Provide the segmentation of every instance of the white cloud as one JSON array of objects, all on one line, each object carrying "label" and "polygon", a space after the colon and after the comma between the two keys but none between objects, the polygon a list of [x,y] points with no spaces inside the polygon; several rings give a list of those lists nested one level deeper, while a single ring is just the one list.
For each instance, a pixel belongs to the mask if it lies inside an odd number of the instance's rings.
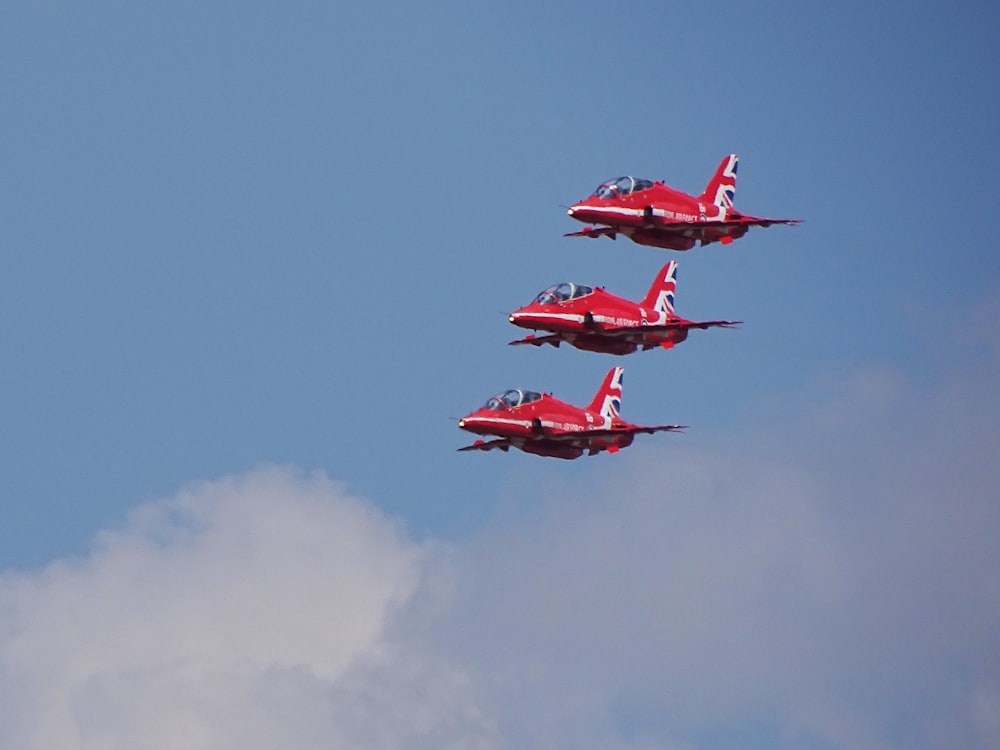
[{"label": "white cloud", "polygon": [[455,545],[416,544],[391,519],[326,479],[274,468],[194,486],[168,500],[139,507],[121,530],[101,533],[88,556],[0,577],[0,746],[29,750],[59,748],[541,748],[683,750],[713,746],[910,750],[985,749],[996,746],[1000,664],[1000,403],[998,357],[986,356],[981,366],[933,386],[914,384],[889,368],[846,368],[803,394],[789,394],[780,414],[764,410],[734,434],[654,441],[582,465],[578,482],[537,488],[536,509]]},{"label": "white cloud", "polygon": [[[884,368],[849,370],[788,401],[810,406],[796,413],[787,409],[777,423],[764,415],[752,426],[712,442],[692,432],[668,445],[646,442],[609,467],[599,486],[574,485],[530,523],[473,541],[452,638],[464,647],[463,658],[494,678],[517,715],[531,715],[531,703],[542,694],[557,716],[543,734],[583,716],[591,733],[617,730],[627,738],[636,722],[664,742],[707,740],[711,727],[747,728],[748,742],[845,748],[989,748],[991,694],[974,687],[1000,678],[1000,392],[995,387],[997,370],[960,373],[938,387],[917,387]],[[487,651],[480,644],[503,644]]]},{"label": "white cloud", "polygon": [[447,747],[448,729],[479,720],[474,711],[457,706],[444,732],[433,726],[434,711],[453,702],[452,692],[466,701],[461,675],[442,664],[427,694],[407,696],[408,710],[387,720],[385,702],[427,680],[430,665],[418,655],[399,655],[385,639],[386,623],[417,588],[427,551],[408,540],[394,523],[321,476],[302,477],[284,469],[270,469],[190,487],[173,499],[139,507],[122,530],[101,533],[87,558],[54,563],[38,573],[6,573],[0,581],[0,746],[23,748],[150,748],[397,747],[400,736],[437,737]]}]

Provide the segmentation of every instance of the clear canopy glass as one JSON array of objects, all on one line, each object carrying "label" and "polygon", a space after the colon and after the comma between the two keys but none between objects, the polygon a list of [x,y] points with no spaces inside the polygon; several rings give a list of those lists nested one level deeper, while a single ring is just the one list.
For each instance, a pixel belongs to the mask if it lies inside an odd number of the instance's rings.
[{"label": "clear canopy glass", "polygon": [[540,304],[555,304],[584,296],[593,293],[593,288],[585,285],[579,285],[567,282],[554,285],[539,293],[533,301]]},{"label": "clear canopy glass", "polygon": [[501,410],[511,408],[536,401],[541,398],[541,394],[537,392],[518,389],[509,389],[501,394],[491,397],[483,408],[494,410]]},{"label": "clear canopy glass", "polygon": [[597,188],[593,195],[602,199],[607,199],[629,195],[634,192],[646,189],[652,187],[654,183],[650,180],[628,176],[624,176],[603,183]]}]

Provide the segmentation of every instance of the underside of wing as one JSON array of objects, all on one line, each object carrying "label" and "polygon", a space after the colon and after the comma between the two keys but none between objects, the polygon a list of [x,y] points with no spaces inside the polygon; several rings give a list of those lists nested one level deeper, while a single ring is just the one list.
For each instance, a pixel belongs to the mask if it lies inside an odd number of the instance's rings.
[{"label": "underside of wing", "polygon": [[666,333],[670,331],[696,329],[704,330],[714,327],[732,328],[742,325],[742,321],[719,320],[707,321],[695,321],[679,320],[661,324],[640,326],[616,327],[602,329],[601,334],[615,336],[632,336],[638,334],[649,334]]},{"label": "underside of wing", "polygon": [[605,235],[615,240],[620,233],[638,244],[680,251],[688,250],[698,244],[703,246],[717,242],[726,245],[742,237],[754,226],[767,227],[777,224],[794,225],[802,221],[797,219],[773,219],[739,215],[726,220],[677,220],[654,216],[642,224],[617,224],[588,227],[581,231],[567,234],[563,236],[597,238]]},{"label": "underside of wing", "polygon": [[567,237],[584,237],[597,238],[603,236],[607,236],[615,240],[618,230],[613,227],[607,226],[597,226],[595,227],[587,227],[582,230],[577,232],[567,233],[562,236]]},{"label": "underside of wing", "polygon": [[757,226],[786,225],[793,226],[802,223],[802,219],[779,219],[752,217],[742,217],[741,223]]},{"label": "underside of wing", "polygon": [[626,233],[640,229],[650,229],[671,232],[685,232],[690,230],[707,229],[723,230],[741,227],[758,226],[766,227],[774,225],[796,225],[801,223],[802,219],[781,219],[746,216],[741,216],[723,220],[711,220],[695,221],[668,219],[660,217],[653,217],[652,221],[639,226],[633,224],[611,225],[602,225],[587,227],[580,231],[563,234],[567,237],[593,237],[608,236],[614,238],[619,233]]},{"label": "underside of wing", "polygon": [[682,431],[687,428],[687,425],[678,425],[662,425],[652,426],[632,425],[628,427],[617,430],[609,430],[605,433],[612,434],[653,434],[659,432],[677,432]]},{"label": "underside of wing", "polygon": [[498,439],[488,441],[478,440],[470,445],[459,448],[457,451],[474,451],[472,450],[489,451],[495,449],[499,449],[505,452],[511,447],[511,441],[508,439]]},{"label": "underside of wing", "polygon": [[692,229],[728,229],[751,226],[794,225],[801,223],[801,219],[777,219],[746,216],[724,220],[689,221],[663,220],[657,221],[652,228],[670,231],[684,231]]},{"label": "underside of wing", "polygon": [[625,427],[606,429],[585,430],[563,433],[556,435],[546,435],[546,439],[553,440],[585,440],[605,438],[611,438],[622,435],[639,434],[653,434],[659,432],[677,432],[686,429],[688,425],[662,425],[652,426],[630,425]]},{"label": "underside of wing", "polygon": [[545,344],[551,345],[558,348],[561,342],[565,339],[557,334],[540,336],[530,335],[522,339],[509,342],[509,345],[526,345],[541,346]]},{"label": "underside of wing", "polygon": [[733,328],[742,325],[742,321],[722,320],[713,320],[711,321],[680,321],[658,325],[645,326],[643,330],[654,332],[660,331],[679,330],[697,329],[706,330],[713,327]]}]

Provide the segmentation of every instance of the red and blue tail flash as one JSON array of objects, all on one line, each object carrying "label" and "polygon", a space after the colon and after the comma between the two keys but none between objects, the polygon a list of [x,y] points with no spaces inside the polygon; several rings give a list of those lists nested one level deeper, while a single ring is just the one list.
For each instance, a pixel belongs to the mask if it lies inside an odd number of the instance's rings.
[{"label": "red and blue tail flash", "polygon": [[701,201],[711,203],[717,206],[729,209],[733,208],[733,202],[735,197],[736,181],[738,166],[738,155],[731,154],[724,157],[712,178],[709,182],[704,192],[700,197]]}]

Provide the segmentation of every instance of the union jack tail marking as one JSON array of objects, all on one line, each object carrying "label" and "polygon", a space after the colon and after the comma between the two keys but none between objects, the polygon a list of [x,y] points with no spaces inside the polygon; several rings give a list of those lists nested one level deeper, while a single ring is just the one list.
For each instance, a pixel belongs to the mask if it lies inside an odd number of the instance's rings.
[{"label": "union jack tail marking", "polygon": [[722,208],[729,209],[733,208],[733,203],[735,195],[737,170],[738,170],[738,154],[729,154],[723,159],[699,200],[703,202],[710,203]]},{"label": "union jack tail marking", "polygon": [[606,419],[618,419],[621,407],[623,367],[615,367],[608,372],[589,406],[590,411],[597,412]]},{"label": "union jack tail marking", "polygon": [[670,261],[663,267],[655,278],[646,296],[641,303],[642,307],[664,313],[669,317],[674,317],[674,304],[677,281],[677,261]]}]

